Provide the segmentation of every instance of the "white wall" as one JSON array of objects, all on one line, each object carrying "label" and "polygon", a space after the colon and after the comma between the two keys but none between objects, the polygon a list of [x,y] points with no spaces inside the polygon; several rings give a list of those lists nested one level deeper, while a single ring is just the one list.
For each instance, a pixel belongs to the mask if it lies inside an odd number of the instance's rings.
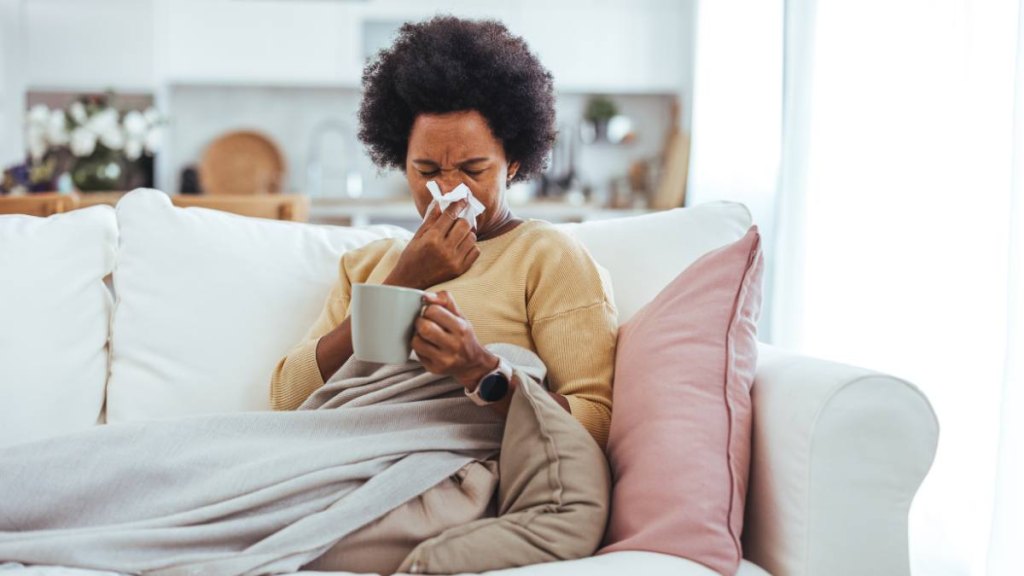
[{"label": "white wall", "polygon": [[154,88],[156,77],[154,62],[154,25],[152,0],[26,0],[24,12],[26,82],[33,89],[45,88],[95,90],[111,87],[123,91],[149,91]]},{"label": "white wall", "polygon": [[21,33],[22,0],[0,0],[0,169],[23,160],[25,153],[22,124],[24,105],[24,87]]},{"label": "white wall", "polygon": [[[332,134],[325,138],[322,149],[322,166],[325,176],[324,195],[340,196],[344,174],[354,169],[361,173],[367,197],[405,194],[405,180],[400,173],[379,174],[355,139],[360,93],[355,89],[323,87],[220,86],[197,84],[172,86],[167,97],[171,114],[170,137],[162,155],[168,166],[158,185],[169,192],[179,190],[181,169],[198,161],[204,149],[213,138],[229,130],[255,129],[268,135],[282,148],[288,164],[287,189],[310,193],[306,172],[314,126],[332,120],[347,127],[348,139]],[[614,98],[621,111],[634,121],[639,136],[633,143],[616,146],[608,144],[580,145],[577,169],[596,188],[595,195],[603,195],[609,179],[626,173],[632,161],[658,157],[668,130],[665,120],[668,116],[670,98],[666,96],[642,95],[621,95]],[[559,95],[555,105],[560,127],[570,130],[581,116],[586,102],[585,94]]]}]

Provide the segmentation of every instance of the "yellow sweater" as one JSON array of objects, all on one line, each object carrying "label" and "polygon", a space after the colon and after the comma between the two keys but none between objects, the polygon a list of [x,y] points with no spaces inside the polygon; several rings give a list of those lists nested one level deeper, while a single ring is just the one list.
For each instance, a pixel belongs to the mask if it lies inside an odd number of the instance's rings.
[{"label": "yellow sweater", "polygon": [[[544,221],[529,219],[505,234],[476,243],[482,254],[469,270],[460,277],[428,288],[432,293],[447,289],[472,327],[481,344],[508,343],[532,350],[543,360],[547,368],[549,389],[566,397],[572,413],[603,448],[610,423],[612,387],[617,330],[617,316],[607,272],[596,263],[581,243]],[[278,362],[272,378],[271,399],[274,410],[294,410],[323,383],[316,360],[317,341],[348,317],[352,283],[380,284],[394,267],[408,241],[384,238],[344,254],[340,262],[340,277],[333,287],[322,312],[302,342]]]}]

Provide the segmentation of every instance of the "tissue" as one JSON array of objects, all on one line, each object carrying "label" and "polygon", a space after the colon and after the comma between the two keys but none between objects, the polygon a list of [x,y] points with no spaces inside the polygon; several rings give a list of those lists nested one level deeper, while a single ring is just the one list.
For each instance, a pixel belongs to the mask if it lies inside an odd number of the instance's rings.
[{"label": "tissue", "polygon": [[464,198],[468,198],[468,205],[459,216],[467,221],[474,230],[476,227],[476,220],[477,216],[483,213],[485,209],[484,205],[475,198],[469,188],[464,184],[460,184],[448,193],[442,193],[439,186],[435,181],[432,180],[425,183],[433,198],[424,215],[429,215],[435,205],[439,205],[442,211],[446,209],[450,204]]}]

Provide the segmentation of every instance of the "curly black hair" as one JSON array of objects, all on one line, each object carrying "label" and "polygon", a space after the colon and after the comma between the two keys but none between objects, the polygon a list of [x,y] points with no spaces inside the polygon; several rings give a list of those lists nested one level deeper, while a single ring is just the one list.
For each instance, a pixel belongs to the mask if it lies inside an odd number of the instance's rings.
[{"label": "curly black hair", "polygon": [[527,180],[545,170],[547,157],[555,138],[555,111],[552,76],[531,52],[523,39],[514,35],[500,22],[492,20],[469,20],[448,16],[436,16],[430,20],[402,25],[393,46],[380,51],[364,70],[362,80],[364,93],[359,112],[359,138],[365,145],[374,163],[381,168],[405,169],[408,142],[413,123],[419,114],[476,110],[485,118],[494,136],[502,143],[507,159],[521,163],[513,181]]}]

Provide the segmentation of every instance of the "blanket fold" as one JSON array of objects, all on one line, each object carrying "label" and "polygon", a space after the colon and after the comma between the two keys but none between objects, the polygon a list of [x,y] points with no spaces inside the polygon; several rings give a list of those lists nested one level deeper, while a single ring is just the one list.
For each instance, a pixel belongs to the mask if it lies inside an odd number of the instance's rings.
[{"label": "blanket fold", "polygon": [[[108,424],[87,431],[0,449],[0,560],[162,575],[248,575],[292,572],[320,555],[337,541],[440,482],[470,461],[491,458],[499,451],[505,421],[493,411],[472,405],[454,379],[429,373],[416,361],[394,366],[365,363],[352,358],[296,411],[215,414],[171,420]],[[494,344],[487,347],[539,383],[545,376],[544,364],[532,352],[512,345]]]}]

